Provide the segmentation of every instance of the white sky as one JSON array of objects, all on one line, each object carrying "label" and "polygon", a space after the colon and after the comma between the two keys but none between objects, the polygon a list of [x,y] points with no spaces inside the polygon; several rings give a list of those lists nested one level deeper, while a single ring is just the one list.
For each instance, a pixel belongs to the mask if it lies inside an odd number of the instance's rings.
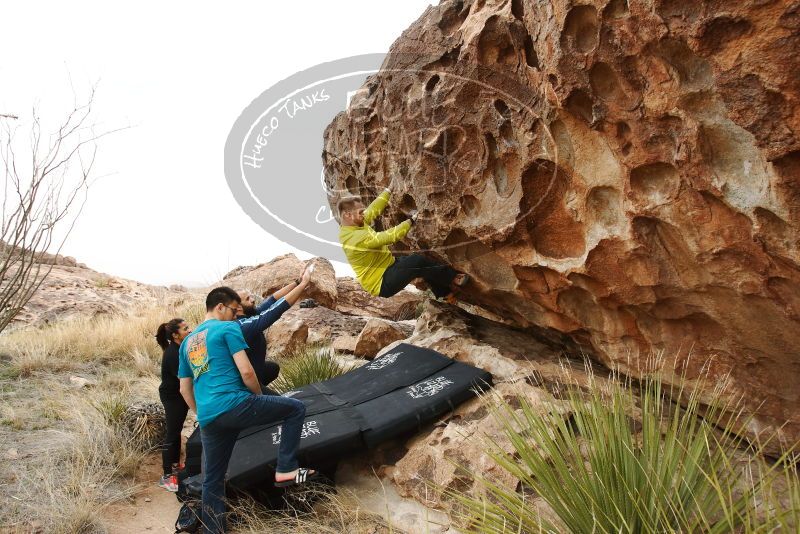
[{"label": "white sky", "polygon": [[[93,84],[98,83],[93,116],[100,130],[132,126],[99,142],[95,176],[103,176],[90,190],[88,202],[63,252],[99,271],[152,284],[208,285],[236,266],[260,263],[291,251],[309,257],[266,233],[241,210],[229,190],[223,172],[223,147],[231,126],[243,109],[268,87],[298,71],[326,61],[364,53],[385,52],[400,33],[422,14],[430,0],[269,1],[238,2],[8,2],[3,5],[3,26],[0,32],[0,112],[19,115],[20,132],[26,133],[32,105],[36,105],[43,120],[64,118],[76,94],[81,101]],[[339,274],[349,274],[349,266],[337,264]],[[181,211],[175,208],[177,196],[183,197]]]}]

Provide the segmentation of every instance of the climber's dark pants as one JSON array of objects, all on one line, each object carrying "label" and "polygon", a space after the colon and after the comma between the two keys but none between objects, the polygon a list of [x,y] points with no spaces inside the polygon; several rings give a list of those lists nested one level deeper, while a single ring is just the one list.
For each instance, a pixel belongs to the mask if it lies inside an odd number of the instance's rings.
[{"label": "climber's dark pants", "polygon": [[423,278],[437,298],[446,296],[452,292],[451,287],[453,280],[459,273],[450,266],[441,264],[424,256],[417,254],[406,256],[398,257],[392,265],[387,268],[383,276],[380,293],[381,298],[391,297],[403,289],[413,280],[417,278]]}]

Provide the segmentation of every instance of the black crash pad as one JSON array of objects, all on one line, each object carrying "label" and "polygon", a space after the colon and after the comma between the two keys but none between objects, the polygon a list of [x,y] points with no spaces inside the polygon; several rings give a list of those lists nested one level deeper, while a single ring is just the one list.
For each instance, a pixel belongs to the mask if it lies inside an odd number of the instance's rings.
[{"label": "black crash pad", "polygon": [[[475,389],[485,389],[491,386],[491,374],[485,371],[450,359],[435,351],[407,344],[402,344],[375,360],[333,379],[303,387],[285,394],[304,402],[307,410],[298,455],[301,464],[313,467],[315,463],[334,459],[369,448],[422,427],[475,395]],[[280,441],[280,424],[248,428],[240,432],[229,466],[227,475],[229,487],[241,490],[271,485]],[[189,440],[193,446],[187,445],[187,467],[199,465],[199,428]],[[186,473],[190,476],[198,473],[194,470]]]},{"label": "black crash pad", "polygon": [[[301,444],[298,451],[298,460],[305,465],[311,462],[340,457],[363,447],[360,435],[360,428],[353,418],[341,411],[335,410],[312,416],[306,416],[301,433]],[[272,479],[277,459],[281,435],[281,425],[275,425],[251,434],[237,440],[229,465],[227,475],[228,484],[237,488],[245,488]]]},{"label": "black crash pad", "polygon": [[458,362],[452,364],[436,372],[430,376],[408,387],[402,388],[355,406],[355,410],[363,421],[362,436],[367,447],[372,448],[383,442],[419,428],[444,414],[454,410],[456,406],[475,396],[474,390],[488,388],[491,378],[489,372]]}]

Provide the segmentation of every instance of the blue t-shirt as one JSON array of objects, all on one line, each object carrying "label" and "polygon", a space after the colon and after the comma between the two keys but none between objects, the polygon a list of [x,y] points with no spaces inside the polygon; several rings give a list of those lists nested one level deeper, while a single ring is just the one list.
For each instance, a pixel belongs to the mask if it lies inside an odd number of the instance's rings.
[{"label": "blue t-shirt", "polygon": [[248,348],[243,336],[238,321],[221,321],[212,319],[202,322],[180,345],[178,378],[193,378],[195,400],[197,407],[198,422],[202,428],[221,414],[237,406],[252,394],[245,385],[232,355]]}]

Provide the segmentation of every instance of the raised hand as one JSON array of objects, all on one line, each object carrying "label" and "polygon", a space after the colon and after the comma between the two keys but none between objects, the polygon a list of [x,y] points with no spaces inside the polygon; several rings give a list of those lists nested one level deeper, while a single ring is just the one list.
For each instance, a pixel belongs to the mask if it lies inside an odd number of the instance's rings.
[{"label": "raised hand", "polygon": [[401,184],[401,179],[398,173],[393,173],[389,183],[385,189],[388,191],[392,192],[398,189]]},{"label": "raised hand", "polygon": [[301,283],[307,284],[310,280],[311,274],[313,273],[315,266],[312,262],[311,264],[307,265],[302,275],[301,279]]}]

